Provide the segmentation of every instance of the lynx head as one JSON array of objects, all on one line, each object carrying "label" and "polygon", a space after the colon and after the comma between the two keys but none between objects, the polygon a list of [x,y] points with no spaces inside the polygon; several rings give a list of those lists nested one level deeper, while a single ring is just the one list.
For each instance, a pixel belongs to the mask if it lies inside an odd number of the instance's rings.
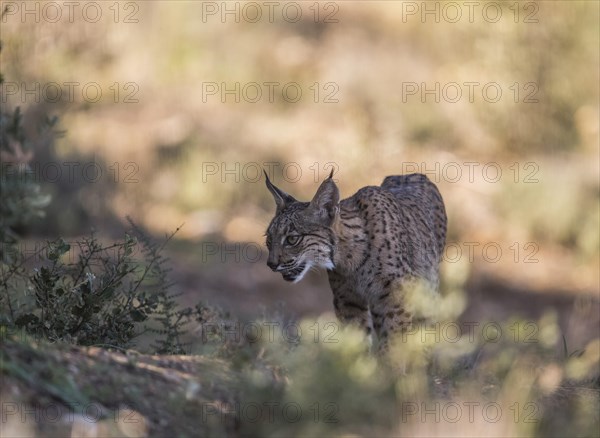
[{"label": "lynx head", "polygon": [[333,170],[328,178],[323,181],[312,200],[308,202],[302,202],[298,201],[272,184],[265,171],[266,183],[267,187],[274,197],[276,205],[276,212],[266,232],[266,242],[269,252],[267,264],[273,271],[280,272],[286,281],[299,282],[311,267],[321,267],[332,270],[334,266],[333,260],[335,240],[331,227],[336,218],[339,208],[339,190],[332,179]]}]

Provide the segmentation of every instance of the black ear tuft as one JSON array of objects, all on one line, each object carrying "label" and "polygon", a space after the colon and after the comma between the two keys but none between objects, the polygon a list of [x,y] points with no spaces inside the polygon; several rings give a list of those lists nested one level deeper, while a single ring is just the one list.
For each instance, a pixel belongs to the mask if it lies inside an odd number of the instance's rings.
[{"label": "black ear tuft", "polygon": [[284,209],[288,205],[294,202],[298,202],[294,198],[272,184],[268,176],[267,172],[263,170],[265,175],[266,181],[266,185],[269,190],[272,194],[276,203],[277,208],[276,213],[278,213]]},{"label": "black ear tuft", "polygon": [[325,226],[330,226],[334,220],[339,208],[339,189],[332,179],[333,171],[327,180],[324,180],[321,184],[315,195],[311,201],[309,206],[307,212],[312,218],[312,219]]}]

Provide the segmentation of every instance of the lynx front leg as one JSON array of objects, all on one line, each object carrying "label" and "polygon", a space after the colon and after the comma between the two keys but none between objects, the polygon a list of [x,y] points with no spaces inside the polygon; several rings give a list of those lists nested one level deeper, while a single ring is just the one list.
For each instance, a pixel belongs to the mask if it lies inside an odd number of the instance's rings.
[{"label": "lynx front leg", "polygon": [[390,343],[397,343],[401,341],[401,334],[411,328],[412,320],[412,314],[405,309],[404,296],[401,289],[394,290],[389,288],[376,297],[371,304],[371,311],[373,322],[374,331],[378,339],[378,356],[387,356],[390,348]]},{"label": "lynx front leg", "polygon": [[367,304],[360,304],[351,299],[348,299],[347,296],[341,295],[339,298],[334,296],[334,306],[336,315],[340,322],[344,324],[354,325],[363,330],[366,334],[368,339],[369,347],[372,347],[372,335],[373,329],[371,316]]},{"label": "lynx front leg", "polygon": [[435,323],[435,317],[432,312],[439,305],[437,293],[429,283],[418,279],[405,277],[396,280],[370,303],[374,329],[379,339],[378,354],[394,369],[403,374],[409,369],[426,365],[429,355],[431,341],[437,339],[436,334],[439,327]]},{"label": "lynx front leg", "polygon": [[366,332],[370,348],[372,344],[372,336],[373,328],[371,315],[368,304],[363,298],[358,295],[354,289],[350,286],[350,282],[331,272],[329,274],[330,284],[332,288],[334,298],[333,302],[336,315],[339,321],[343,324],[355,325]]}]

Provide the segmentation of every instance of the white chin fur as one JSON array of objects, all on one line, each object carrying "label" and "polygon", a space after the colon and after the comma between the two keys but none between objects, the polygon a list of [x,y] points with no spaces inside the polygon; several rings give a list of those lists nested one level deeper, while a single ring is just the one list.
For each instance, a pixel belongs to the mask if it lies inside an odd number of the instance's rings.
[{"label": "white chin fur", "polygon": [[302,279],[312,266],[312,262],[307,262],[305,267],[303,270],[293,281],[294,284],[299,282]]},{"label": "white chin fur", "polygon": [[324,268],[328,270],[333,270],[335,267],[332,261],[328,259],[325,263],[321,265]]}]

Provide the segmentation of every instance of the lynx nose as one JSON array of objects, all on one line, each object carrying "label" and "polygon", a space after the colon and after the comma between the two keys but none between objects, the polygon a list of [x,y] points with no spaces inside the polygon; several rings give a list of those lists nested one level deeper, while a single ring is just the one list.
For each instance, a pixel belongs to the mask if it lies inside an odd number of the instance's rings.
[{"label": "lynx nose", "polygon": [[276,271],[276,269],[278,265],[279,264],[270,259],[267,262],[267,266],[274,271]]}]

